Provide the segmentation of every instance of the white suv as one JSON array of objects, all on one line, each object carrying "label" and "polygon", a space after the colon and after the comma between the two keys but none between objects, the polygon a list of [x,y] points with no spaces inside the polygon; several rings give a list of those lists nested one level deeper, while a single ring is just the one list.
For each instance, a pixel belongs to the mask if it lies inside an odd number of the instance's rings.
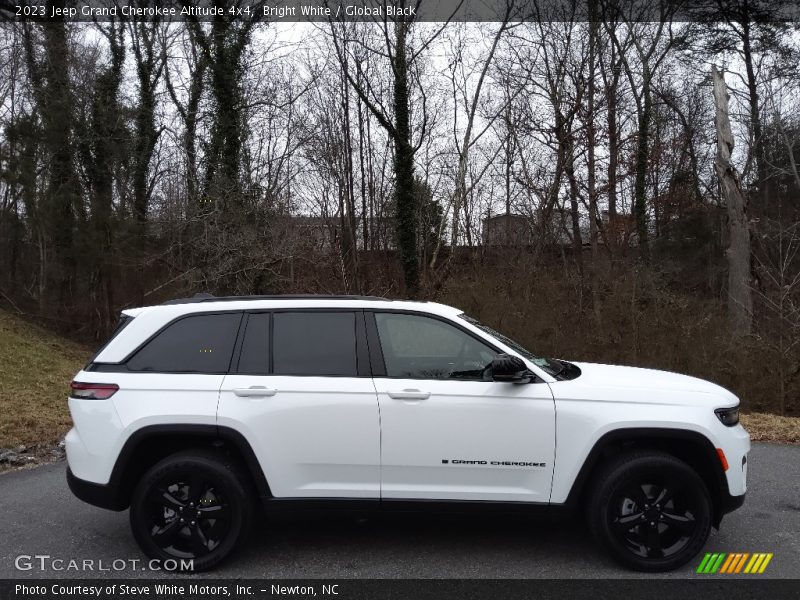
[{"label": "white suv", "polygon": [[738,397],[713,383],[668,372],[539,358],[510,339],[447,305],[349,296],[198,297],[125,311],[115,335],[74,379],[69,401],[74,427],[66,437],[69,485],[77,497],[106,509],[129,510],[133,534],[145,553],[158,559],[192,559],[195,570],[209,569],[230,553],[248,531],[256,504],[267,510],[290,508],[402,509],[558,511],[584,508],[594,537],[619,561],[638,570],[659,571],[680,567],[702,549],[712,527],[744,502],[749,436],[738,422]]}]

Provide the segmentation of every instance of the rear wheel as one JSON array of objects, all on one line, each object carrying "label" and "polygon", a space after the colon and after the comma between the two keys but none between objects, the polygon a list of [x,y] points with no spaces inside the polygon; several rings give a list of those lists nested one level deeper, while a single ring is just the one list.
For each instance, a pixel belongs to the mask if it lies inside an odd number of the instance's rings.
[{"label": "rear wheel", "polygon": [[708,490],[700,477],[689,465],[669,454],[652,451],[643,451],[626,454],[609,463],[597,474],[589,503],[589,523],[595,538],[621,563],[636,570],[656,572],[676,569],[692,559],[703,547],[710,533],[712,513],[712,506]]},{"label": "rear wheel", "polygon": [[[216,454],[199,451],[175,454],[162,460],[145,473],[134,491],[130,509],[130,521],[133,534],[138,544],[149,557],[163,561],[174,560],[177,567],[201,571],[212,568],[229,555],[244,538],[252,518],[252,504],[244,484],[245,479],[237,467]],[[172,568],[170,563],[165,563],[165,567]]]}]

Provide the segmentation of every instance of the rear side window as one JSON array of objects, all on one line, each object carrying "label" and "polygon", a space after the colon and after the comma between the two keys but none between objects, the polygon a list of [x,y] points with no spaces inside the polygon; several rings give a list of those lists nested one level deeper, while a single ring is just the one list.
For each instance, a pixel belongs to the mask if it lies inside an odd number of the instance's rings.
[{"label": "rear side window", "polygon": [[355,314],[351,312],[280,312],[273,315],[273,374],[278,375],[337,376],[357,376]]},{"label": "rear side window", "polygon": [[127,365],[130,370],[169,373],[207,373],[212,374],[227,373],[242,314],[236,313],[222,314],[195,315],[183,318],[169,325],[128,360]]},{"label": "rear side window", "polygon": [[242,374],[265,375],[269,370],[269,313],[249,314],[240,354],[237,371]]},{"label": "rear side window", "polygon": [[129,323],[133,321],[133,317],[124,314],[121,314],[117,323],[109,338],[107,340],[94,354],[87,365],[91,365],[99,354],[116,338]]}]

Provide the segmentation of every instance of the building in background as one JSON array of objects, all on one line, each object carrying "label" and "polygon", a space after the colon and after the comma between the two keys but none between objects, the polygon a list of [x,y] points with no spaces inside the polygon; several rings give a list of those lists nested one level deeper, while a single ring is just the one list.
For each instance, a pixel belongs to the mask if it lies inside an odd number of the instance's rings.
[{"label": "building in background", "polygon": [[501,214],[487,217],[482,220],[482,243],[487,246],[500,246],[504,245],[517,246],[529,245],[533,243],[534,237],[533,233],[534,225],[531,219],[527,216],[515,214]]}]

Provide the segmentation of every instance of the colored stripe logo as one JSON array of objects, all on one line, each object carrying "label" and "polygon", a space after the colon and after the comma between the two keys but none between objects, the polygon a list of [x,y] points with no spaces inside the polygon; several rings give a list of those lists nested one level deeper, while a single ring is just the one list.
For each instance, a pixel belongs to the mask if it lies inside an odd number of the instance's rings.
[{"label": "colored stripe logo", "polygon": [[748,574],[759,574],[764,573],[773,556],[773,553],[706,553],[703,559],[697,569],[697,574],[737,574],[741,573]]}]

